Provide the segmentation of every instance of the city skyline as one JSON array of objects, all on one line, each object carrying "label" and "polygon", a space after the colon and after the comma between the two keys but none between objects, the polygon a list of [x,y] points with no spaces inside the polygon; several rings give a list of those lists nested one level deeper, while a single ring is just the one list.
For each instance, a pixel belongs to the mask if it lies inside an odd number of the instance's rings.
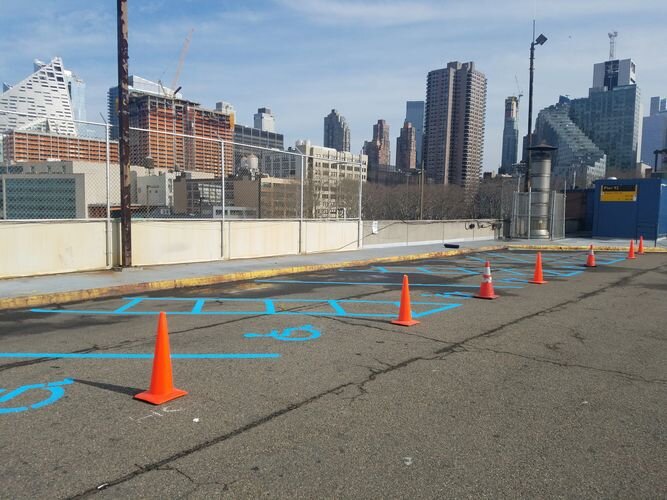
[{"label": "city skyline", "polygon": [[[617,58],[631,58],[637,63],[644,116],[648,114],[649,96],[666,94],[664,79],[659,75],[665,66],[664,33],[659,28],[659,14],[667,9],[662,2],[648,0],[639,6],[621,2],[593,2],[553,6],[521,1],[499,7],[489,1],[466,7],[448,2],[383,2],[379,11],[377,2],[319,1],[280,0],[234,3],[221,6],[216,2],[185,2],[182,6],[156,1],[130,5],[130,72],[154,80],[170,82],[176,70],[180,50],[191,26],[195,29],[179,83],[185,97],[211,109],[221,99],[234,105],[238,122],[249,126],[258,107],[268,105],[279,118],[277,132],[284,134],[286,145],[307,137],[317,143],[322,133],[321,119],[333,107],[346,117],[352,133],[351,150],[358,153],[367,137],[366,131],[381,115],[395,132],[402,128],[406,101],[425,99],[424,77],[432,68],[444,66],[448,60],[474,60],[489,78],[483,171],[494,171],[500,164],[505,97],[518,93],[514,78],[517,74],[521,89],[527,94],[527,63],[532,21],[536,6],[538,30],[548,35],[549,41],[536,52],[535,111],[556,103],[559,94],[585,98],[589,87],[591,64],[607,59],[609,29],[618,30]],[[32,60],[62,56],[65,65],[86,82],[88,120],[95,120],[106,107],[106,90],[116,83],[115,50],[115,5],[93,8],[81,1],[67,2],[67,13],[60,2],[37,2],[31,17],[17,4],[3,7],[4,57],[0,64],[0,80],[15,85],[29,72]],[[409,53],[398,73],[387,61]],[[363,13],[372,13],[377,22],[371,28],[362,26]],[[519,122],[522,136],[525,132],[527,106],[522,106]],[[387,40],[385,33],[390,26],[397,41]],[[462,21],[475,19],[474,28]],[[251,32],[255,43],[247,43]]]}]

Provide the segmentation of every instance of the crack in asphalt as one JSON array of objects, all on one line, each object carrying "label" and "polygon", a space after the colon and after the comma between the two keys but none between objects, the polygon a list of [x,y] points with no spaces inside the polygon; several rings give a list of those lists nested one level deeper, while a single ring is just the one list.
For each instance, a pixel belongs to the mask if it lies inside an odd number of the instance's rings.
[{"label": "crack in asphalt", "polygon": [[475,347],[468,347],[468,352],[479,351],[483,351],[492,352],[496,354],[513,356],[529,360],[540,363],[544,363],[566,368],[577,368],[605,373],[617,375],[628,380],[648,383],[667,384],[667,379],[649,379],[632,373],[596,367],[574,363],[565,362],[543,357],[526,355],[507,351],[503,351],[489,348]]},{"label": "crack in asphalt", "polygon": [[[276,419],[320,400],[330,395],[339,395],[348,388],[353,387],[358,388],[360,395],[356,398],[368,393],[366,386],[381,376],[409,366],[416,362],[423,361],[442,360],[453,353],[469,350],[465,344],[489,337],[501,331],[527,320],[556,311],[565,306],[600,294],[611,288],[625,284],[638,277],[666,266],[661,265],[654,268],[638,271],[615,281],[594,291],[588,292],[543,310],[530,313],[483,332],[437,350],[430,356],[418,356],[410,358],[382,369],[370,369],[370,373],[364,380],[356,382],[352,381],[343,383],[298,402],[290,404],[263,417],[253,421],[241,427],[188,448],[155,462],[139,467],[125,475],[116,478],[105,483],[105,489],[127,482],[147,472],[160,469],[178,460],[226,441],[259,427]],[[97,486],[67,498],[73,499],[86,498],[98,492]],[[625,377],[632,375],[619,372]]]}]

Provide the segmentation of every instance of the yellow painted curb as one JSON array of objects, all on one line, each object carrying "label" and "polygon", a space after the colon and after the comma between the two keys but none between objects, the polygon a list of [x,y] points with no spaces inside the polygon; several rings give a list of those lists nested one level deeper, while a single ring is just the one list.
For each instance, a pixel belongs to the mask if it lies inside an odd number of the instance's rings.
[{"label": "yellow painted curb", "polygon": [[[548,245],[536,245],[514,244],[509,243],[506,247],[509,249],[534,250],[569,251],[578,251],[589,250],[590,245],[572,246]],[[594,246],[594,251],[603,251],[624,252],[628,252],[628,247],[602,246]],[[667,253],[667,248],[645,247],[644,250],[645,253]]]},{"label": "yellow painted curb", "polygon": [[476,248],[467,248],[433,252],[349,261],[340,263],[310,265],[271,269],[178,279],[157,281],[81,290],[0,299],[0,310],[22,309],[57,304],[61,304],[96,299],[182,288],[186,288],[215,285],[220,283],[251,280],[283,275],[384,263],[399,262],[460,255],[471,253],[500,250],[505,249],[507,245],[494,245]]}]

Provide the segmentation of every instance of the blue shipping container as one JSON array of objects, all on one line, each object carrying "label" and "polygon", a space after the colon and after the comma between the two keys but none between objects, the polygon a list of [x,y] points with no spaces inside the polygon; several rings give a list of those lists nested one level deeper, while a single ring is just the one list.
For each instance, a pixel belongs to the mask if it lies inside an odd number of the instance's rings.
[{"label": "blue shipping container", "polygon": [[667,235],[667,179],[650,178],[648,179],[621,179],[615,180],[607,179],[595,181],[593,224],[592,237],[637,238],[641,235],[646,239],[655,239]]}]

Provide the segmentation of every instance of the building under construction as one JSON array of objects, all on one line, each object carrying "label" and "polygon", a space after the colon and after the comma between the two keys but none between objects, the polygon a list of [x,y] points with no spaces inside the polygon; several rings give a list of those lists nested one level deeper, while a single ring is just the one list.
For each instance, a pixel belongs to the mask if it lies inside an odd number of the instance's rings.
[{"label": "building under construction", "polygon": [[234,120],[232,114],[203,108],[197,103],[174,97],[131,92],[129,105],[130,127],[138,130],[130,130],[130,163],[141,166],[205,172],[218,176],[222,173],[223,153],[220,141],[224,141],[224,171],[227,176],[233,173],[234,155],[232,142],[234,131]]},{"label": "building under construction", "polygon": [[[3,161],[8,165],[18,162],[33,161],[45,161],[49,159],[70,160],[78,160],[96,162],[105,162],[107,157],[106,144],[104,140],[85,138],[78,136],[55,134],[37,131],[12,130],[4,135],[0,144],[3,149]],[[118,163],[118,141],[109,141],[109,158],[112,163]]]}]

